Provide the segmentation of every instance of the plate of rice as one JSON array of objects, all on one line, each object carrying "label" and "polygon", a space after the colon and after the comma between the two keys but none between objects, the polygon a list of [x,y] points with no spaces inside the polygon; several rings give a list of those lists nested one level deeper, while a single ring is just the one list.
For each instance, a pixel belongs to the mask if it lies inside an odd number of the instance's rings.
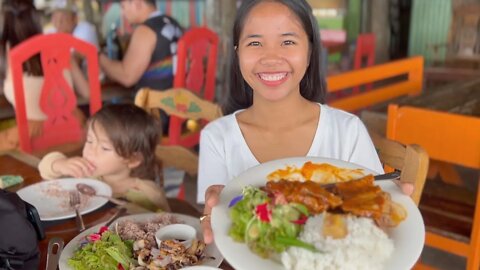
[{"label": "plate of rice", "polygon": [[214,237],[216,245],[223,256],[234,268],[239,270],[262,269],[276,270],[293,269],[385,269],[399,270],[411,269],[418,259],[423,248],[425,236],[425,229],[422,217],[417,207],[411,198],[401,192],[395,183],[388,181],[375,182],[384,191],[390,194],[392,201],[403,206],[407,214],[406,218],[397,226],[385,229],[379,228],[372,219],[350,215],[345,215],[344,220],[348,230],[346,237],[339,239],[322,236],[321,229],[325,220],[325,214],[321,213],[309,217],[297,237],[301,241],[315,247],[317,252],[299,247],[289,247],[282,252],[268,258],[263,258],[252,252],[245,243],[236,242],[229,234],[232,223],[229,206],[234,198],[238,197],[246,186],[260,187],[265,185],[268,177],[272,172],[293,166],[300,167],[306,162],[325,163],[341,168],[356,170],[360,170],[365,174],[376,174],[370,170],[359,165],[339,160],[323,158],[306,157],[276,160],[264,163],[248,170],[233,180],[225,187],[220,195],[219,204],[213,208],[211,220]]}]

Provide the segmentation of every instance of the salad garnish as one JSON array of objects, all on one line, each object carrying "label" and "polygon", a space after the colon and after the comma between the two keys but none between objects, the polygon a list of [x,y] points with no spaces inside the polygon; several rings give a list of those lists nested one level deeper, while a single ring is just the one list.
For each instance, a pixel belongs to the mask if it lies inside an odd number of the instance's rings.
[{"label": "salad garnish", "polygon": [[242,195],[234,198],[230,204],[232,205],[230,212],[232,223],[229,234],[235,241],[241,242],[245,242],[251,250],[260,256],[266,258],[275,253],[279,253],[285,250],[287,247],[294,246],[300,247],[315,251],[316,250],[314,246],[297,239],[299,233],[309,214],[306,207],[297,203],[289,203],[282,199],[271,197],[264,191],[256,187],[251,186],[247,186],[242,190]]}]

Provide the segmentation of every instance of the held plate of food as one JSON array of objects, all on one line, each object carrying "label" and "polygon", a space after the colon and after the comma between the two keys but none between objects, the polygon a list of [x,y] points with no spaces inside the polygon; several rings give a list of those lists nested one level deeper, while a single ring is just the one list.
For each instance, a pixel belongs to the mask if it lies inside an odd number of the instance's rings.
[{"label": "held plate of food", "polygon": [[[219,204],[213,208],[211,220],[215,243],[226,260],[236,269],[411,269],[420,255],[424,245],[425,229],[422,217],[414,202],[391,181],[374,181],[374,172],[355,164],[333,159],[309,157],[302,157],[271,161],[251,168],[230,182],[221,193]],[[334,186],[325,184],[337,182]]]},{"label": "held plate of food", "polygon": [[79,209],[81,214],[85,214],[93,211],[99,208],[108,202],[108,198],[112,196],[112,190],[109,185],[101,181],[95,179],[81,178],[64,178],[59,179],[44,181],[25,187],[17,191],[17,194],[24,200],[36,207],[42,221],[48,221],[65,219],[70,218],[75,216],[75,210],[70,206],[69,199],[70,191],[76,191],[79,184],[87,185],[93,189],[98,196],[92,196],[80,194],[80,205]]},{"label": "held plate of food", "polygon": [[[107,228],[101,224],[84,231],[71,240],[65,247],[60,257],[59,264],[59,270],[108,269],[178,269],[195,266],[209,268],[219,267],[223,258],[214,244],[206,245],[202,242],[203,237],[200,223],[198,218],[176,213],[146,213],[141,214],[125,216],[118,219]],[[170,235],[175,239],[169,239],[164,235]],[[183,244],[188,239],[188,247]],[[192,229],[195,235],[189,234]]]}]

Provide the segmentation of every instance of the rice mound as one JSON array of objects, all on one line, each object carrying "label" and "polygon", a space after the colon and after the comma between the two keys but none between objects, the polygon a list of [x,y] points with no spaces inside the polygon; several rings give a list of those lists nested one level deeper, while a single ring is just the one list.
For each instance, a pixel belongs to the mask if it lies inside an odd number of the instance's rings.
[{"label": "rice mound", "polygon": [[370,270],[377,269],[385,269],[385,264],[393,252],[394,248],[393,240],[389,239],[386,233],[374,224],[373,219],[350,216],[346,216],[346,220],[348,231],[348,235],[342,239],[334,239],[330,237],[323,237],[322,232],[324,214],[320,214],[308,219],[302,232],[299,237],[302,241],[313,244],[322,252],[314,253],[303,248],[291,247],[281,254],[281,260],[284,266],[288,269],[296,270],[315,269],[329,270],[334,269],[366,269]]}]

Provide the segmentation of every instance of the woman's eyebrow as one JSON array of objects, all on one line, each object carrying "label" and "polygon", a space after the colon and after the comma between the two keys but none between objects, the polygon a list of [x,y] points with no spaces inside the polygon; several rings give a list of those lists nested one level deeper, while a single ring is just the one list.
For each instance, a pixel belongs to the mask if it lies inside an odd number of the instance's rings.
[{"label": "woman's eyebrow", "polygon": [[289,32],[281,34],[282,37],[288,36],[299,37],[299,35],[297,33],[293,32]]},{"label": "woman's eyebrow", "polygon": [[248,35],[243,38],[244,40],[246,39],[255,38],[259,38],[263,36],[259,34],[251,34],[249,35]]}]

